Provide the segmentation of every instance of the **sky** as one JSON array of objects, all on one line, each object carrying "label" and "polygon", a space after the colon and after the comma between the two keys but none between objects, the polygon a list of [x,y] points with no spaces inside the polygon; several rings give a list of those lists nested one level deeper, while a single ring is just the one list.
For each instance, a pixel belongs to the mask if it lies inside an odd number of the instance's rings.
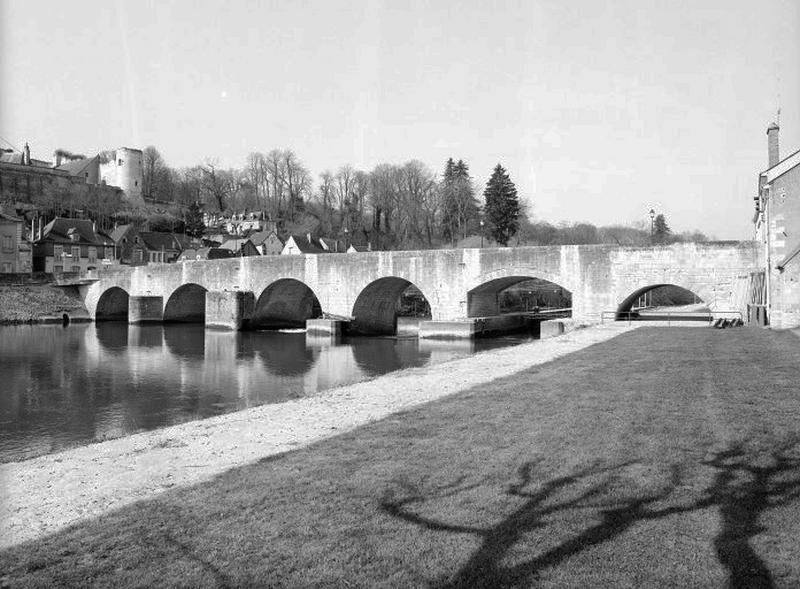
[{"label": "sky", "polygon": [[793,0],[474,1],[209,1],[1,0],[0,5],[0,134],[2,147],[30,145],[33,158],[49,160],[57,147],[89,155],[111,148],[156,146],[171,167],[193,166],[211,157],[225,166],[242,167],[249,152],[290,148],[314,175],[348,164],[360,169],[418,159],[440,174],[448,157],[467,161],[480,194],[495,164],[507,169],[534,221],[649,224],[648,210],[664,214],[673,231],[700,230],[718,239],[749,239],[757,175],[767,164],[766,129],[781,105],[781,158],[800,149],[800,2]]}]

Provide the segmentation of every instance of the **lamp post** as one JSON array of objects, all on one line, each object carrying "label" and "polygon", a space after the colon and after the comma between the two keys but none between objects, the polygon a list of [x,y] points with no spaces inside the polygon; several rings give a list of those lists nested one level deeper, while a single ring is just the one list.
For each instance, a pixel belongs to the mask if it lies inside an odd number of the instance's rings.
[{"label": "lamp post", "polygon": [[480,247],[483,248],[484,236],[484,226],[485,222],[482,218],[479,223],[480,225],[481,244]]},{"label": "lamp post", "polygon": [[653,245],[654,239],[654,219],[656,214],[654,210],[654,209],[651,208],[649,212],[649,216],[651,221],[650,232],[650,237],[651,245]]},{"label": "lamp post", "polygon": [[347,227],[345,227],[343,231],[344,231],[345,245],[345,253],[346,253],[349,246],[348,241],[348,234],[349,232]]}]

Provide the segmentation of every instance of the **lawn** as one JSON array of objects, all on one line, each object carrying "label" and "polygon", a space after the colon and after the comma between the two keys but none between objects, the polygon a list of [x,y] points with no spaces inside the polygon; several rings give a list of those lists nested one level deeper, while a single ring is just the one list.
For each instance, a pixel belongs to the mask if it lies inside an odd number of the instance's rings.
[{"label": "lawn", "polygon": [[225,473],[208,483],[169,492],[37,541],[0,552],[0,584],[4,587],[96,586],[113,587],[556,587],[800,587],[800,342],[794,334],[745,329],[691,328],[643,328],[551,362],[304,448]]}]

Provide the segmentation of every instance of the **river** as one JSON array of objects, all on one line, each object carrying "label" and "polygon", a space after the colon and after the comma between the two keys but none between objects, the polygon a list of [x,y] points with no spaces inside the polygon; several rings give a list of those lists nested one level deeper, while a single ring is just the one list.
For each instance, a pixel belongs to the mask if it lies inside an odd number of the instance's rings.
[{"label": "river", "polygon": [[313,339],[302,332],[237,332],[211,331],[198,324],[130,325],[123,323],[100,323],[96,324],[0,326],[0,462],[18,461],[83,445],[269,403],[278,403],[367,379],[399,369],[437,363],[488,349],[529,341],[525,335],[470,341],[419,340],[413,337],[378,337],[346,338],[335,343],[328,338]]}]

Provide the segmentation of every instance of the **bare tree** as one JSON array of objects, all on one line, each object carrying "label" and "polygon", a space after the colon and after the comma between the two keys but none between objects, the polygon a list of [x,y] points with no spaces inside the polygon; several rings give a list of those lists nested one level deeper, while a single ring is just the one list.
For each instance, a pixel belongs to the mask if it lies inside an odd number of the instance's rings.
[{"label": "bare tree", "polygon": [[143,151],[142,188],[143,196],[146,198],[163,201],[174,201],[173,188],[173,179],[171,171],[157,149],[153,145],[146,147]]},{"label": "bare tree", "polygon": [[217,206],[219,211],[225,211],[227,207],[227,201],[232,194],[235,186],[233,175],[230,170],[224,170],[220,169],[215,159],[209,159],[200,168],[202,171],[202,186],[207,198],[211,199],[213,203]]},{"label": "bare tree", "polygon": [[258,203],[258,207],[265,210],[269,208],[270,194],[270,190],[269,171],[267,158],[263,153],[253,152],[248,155],[246,167],[247,179],[252,186],[255,193],[255,197]]}]

